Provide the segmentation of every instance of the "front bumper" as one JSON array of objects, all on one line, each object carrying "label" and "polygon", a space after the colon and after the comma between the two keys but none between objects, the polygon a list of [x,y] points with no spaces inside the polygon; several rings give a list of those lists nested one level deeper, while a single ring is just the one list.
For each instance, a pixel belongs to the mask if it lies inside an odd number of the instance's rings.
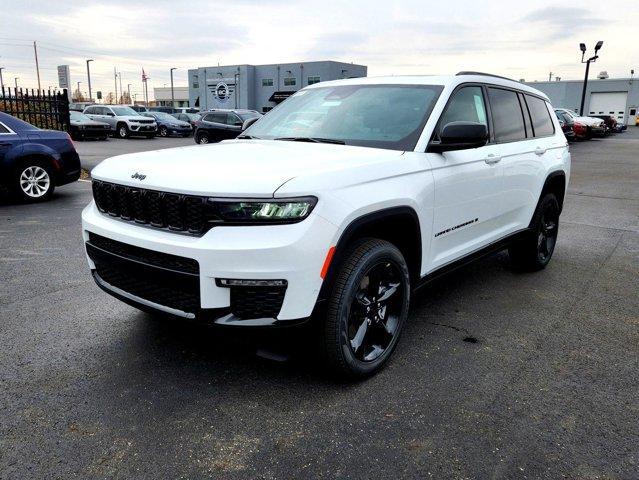
[{"label": "front bumper", "polygon": [[[293,324],[311,316],[322,284],[320,273],[327,252],[337,233],[336,226],[316,214],[299,223],[287,225],[214,227],[201,237],[192,236],[155,229],[112,218],[100,212],[92,201],[82,212],[83,238],[87,244],[87,259],[96,281],[101,288],[116,297],[141,309],[158,311],[178,317],[207,319],[223,325],[258,326]],[[266,317],[247,318],[247,314],[237,315],[237,310],[246,311],[232,304],[232,289],[217,285],[216,279],[271,280],[285,280],[287,285],[278,312]],[[199,269],[196,274],[176,275],[174,267],[145,264],[143,260],[131,265],[126,259],[109,256],[91,249],[90,234],[107,238],[133,247],[196,261]],[[150,292],[139,285],[128,286],[127,280],[143,270],[147,271],[146,277],[163,289],[160,293]],[[122,281],[116,286],[102,278],[96,265],[105,264]],[[184,298],[192,294],[191,302],[180,308],[167,305],[169,296]],[[194,290],[187,290],[187,284],[192,284]],[[235,294],[235,302],[242,297]]]},{"label": "front bumper", "polygon": [[190,134],[194,131],[189,127],[167,127],[168,132],[171,134],[175,134],[182,135]]}]

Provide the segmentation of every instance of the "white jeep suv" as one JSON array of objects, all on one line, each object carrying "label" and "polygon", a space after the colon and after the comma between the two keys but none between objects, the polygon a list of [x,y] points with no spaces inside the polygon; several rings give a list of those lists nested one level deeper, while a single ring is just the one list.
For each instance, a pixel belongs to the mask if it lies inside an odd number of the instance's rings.
[{"label": "white jeep suv", "polygon": [[425,76],[349,79],[312,85],[302,89],[247,129],[238,139],[215,144],[124,155],[105,160],[92,171],[94,199],[83,212],[83,233],[90,268],[97,284],[108,293],[138,308],[216,324],[243,327],[296,325],[311,319],[319,324],[318,338],[327,365],[340,374],[353,377],[369,375],[386,362],[396,345],[407,316],[410,298],[415,288],[470,259],[508,247],[513,264],[519,269],[536,270],[546,267],[553,253],[570,169],[570,156],[565,138],[545,94],[510,79],[464,71],[456,76]]},{"label": "white jeep suv", "polygon": [[92,105],[85,108],[83,113],[93,120],[103,122],[109,124],[113,133],[118,137],[123,139],[133,135],[144,136],[151,139],[155,136],[157,128],[157,124],[154,118],[143,116],[128,106],[122,105]]}]

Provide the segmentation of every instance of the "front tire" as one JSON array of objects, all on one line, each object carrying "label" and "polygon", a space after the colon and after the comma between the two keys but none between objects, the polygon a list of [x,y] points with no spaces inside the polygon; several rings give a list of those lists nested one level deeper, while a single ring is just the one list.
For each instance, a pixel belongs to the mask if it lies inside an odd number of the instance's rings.
[{"label": "front tire", "polygon": [[161,137],[167,137],[169,133],[168,134],[168,130],[165,126],[161,126],[163,127],[160,127],[159,133]]},{"label": "front tire", "polygon": [[47,200],[52,196],[55,188],[53,173],[50,165],[43,161],[39,160],[31,160],[23,163],[14,173],[13,184],[12,189],[20,200],[27,202],[39,202]]},{"label": "front tire", "polygon": [[511,263],[515,269],[523,271],[537,271],[545,268],[550,261],[556,244],[558,233],[560,208],[556,196],[551,193],[546,193],[538,204],[531,223],[531,230],[515,243],[509,247],[509,254]]},{"label": "front tire", "polygon": [[116,131],[119,138],[124,139],[128,138],[130,134],[128,127],[126,124],[119,124]]},{"label": "front tire", "polygon": [[342,378],[362,378],[377,372],[386,362],[396,346],[408,313],[410,297],[410,282],[408,268],[400,251],[392,243],[375,239],[363,239],[351,247],[335,276],[320,339],[327,366],[333,373]]}]

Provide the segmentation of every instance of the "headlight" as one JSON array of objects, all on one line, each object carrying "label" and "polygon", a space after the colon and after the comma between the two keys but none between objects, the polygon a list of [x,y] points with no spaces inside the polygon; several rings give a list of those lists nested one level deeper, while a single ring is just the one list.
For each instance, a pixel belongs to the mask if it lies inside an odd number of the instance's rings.
[{"label": "headlight", "polygon": [[218,220],[213,223],[232,224],[283,224],[300,222],[309,216],[317,202],[317,197],[298,197],[294,198],[266,200],[252,199],[241,200],[210,198],[209,202]]}]

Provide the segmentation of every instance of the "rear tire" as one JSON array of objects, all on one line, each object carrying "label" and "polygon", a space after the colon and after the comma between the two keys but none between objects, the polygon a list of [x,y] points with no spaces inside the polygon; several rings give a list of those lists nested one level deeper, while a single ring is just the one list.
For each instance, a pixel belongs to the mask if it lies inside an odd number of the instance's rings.
[{"label": "rear tire", "polygon": [[328,369],[339,378],[361,378],[371,375],[381,369],[391,355],[397,343],[408,313],[410,294],[410,282],[408,268],[400,251],[392,243],[375,239],[364,239],[351,246],[343,261],[337,270],[328,303],[324,321],[321,325],[320,346]]},{"label": "rear tire", "polygon": [[25,160],[14,172],[13,176],[11,189],[15,196],[24,202],[40,202],[48,200],[54,192],[55,186],[52,167],[45,160]]},{"label": "rear tire", "polygon": [[551,193],[546,193],[538,204],[531,223],[531,230],[520,239],[509,247],[509,254],[511,263],[515,269],[522,271],[537,271],[545,268],[550,261],[556,244],[559,224],[559,205],[556,196]]},{"label": "rear tire", "polygon": [[196,143],[201,144],[206,144],[210,143],[210,141],[208,133],[204,132],[199,132],[197,135],[196,139]]}]

